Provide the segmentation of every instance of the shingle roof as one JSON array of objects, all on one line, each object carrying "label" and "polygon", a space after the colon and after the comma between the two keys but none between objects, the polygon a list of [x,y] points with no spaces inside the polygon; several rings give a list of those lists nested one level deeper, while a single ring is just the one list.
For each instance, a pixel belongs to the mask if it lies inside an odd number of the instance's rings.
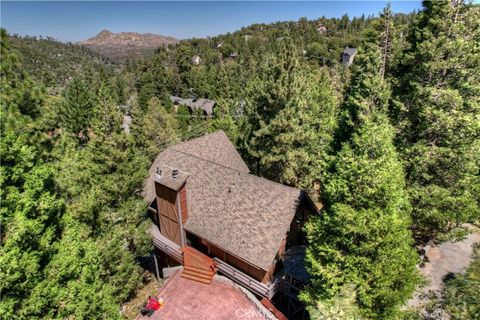
[{"label": "shingle roof", "polygon": [[197,157],[206,160],[234,169],[242,172],[249,173],[249,169],[239,154],[234,146],[224,132],[220,130],[200,137],[198,138],[186,141],[173,146],[171,148]]},{"label": "shingle roof", "polygon": [[[272,263],[296,213],[302,194],[300,190],[279,184],[260,177],[248,174],[248,170],[239,170],[232,168],[239,164],[226,162],[227,157],[219,162],[211,160],[213,154],[221,154],[222,144],[216,144],[216,140],[222,140],[225,134],[221,131],[166,149],[160,153],[150,169],[149,176],[145,185],[144,194],[147,201],[151,201],[155,197],[154,182],[156,167],[166,164],[189,174],[187,181],[187,189],[190,193],[189,201],[190,205],[189,217],[185,225],[185,229],[206,239],[216,245],[260,268],[268,270]],[[197,152],[206,149],[193,147],[193,152],[189,147],[188,143],[196,140],[201,142],[193,145],[209,145],[211,150],[218,149],[212,153]],[[207,159],[200,158],[207,154]]]},{"label": "shingle roof", "polygon": [[208,99],[202,98],[196,100],[190,99],[184,99],[180,97],[174,96],[170,96],[170,100],[175,104],[181,105],[185,105],[189,107],[194,110],[200,109],[204,110],[207,114],[207,115],[211,115],[213,113],[213,109],[216,103],[216,101]]}]

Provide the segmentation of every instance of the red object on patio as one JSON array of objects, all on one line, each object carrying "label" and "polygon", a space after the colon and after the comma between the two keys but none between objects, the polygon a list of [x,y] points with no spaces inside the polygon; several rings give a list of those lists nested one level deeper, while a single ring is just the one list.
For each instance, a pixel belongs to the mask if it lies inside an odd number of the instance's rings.
[{"label": "red object on patio", "polygon": [[158,310],[160,307],[160,303],[156,300],[150,297],[148,300],[146,307],[146,309]]}]

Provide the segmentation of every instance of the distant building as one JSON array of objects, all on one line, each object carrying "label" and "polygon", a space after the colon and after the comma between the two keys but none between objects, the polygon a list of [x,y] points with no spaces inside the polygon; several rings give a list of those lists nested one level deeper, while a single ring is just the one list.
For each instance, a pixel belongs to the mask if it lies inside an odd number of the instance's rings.
[{"label": "distant building", "polygon": [[191,59],[193,64],[198,65],[200,64],[201,60],[200,56],[196,55],[191,58],[193,59]]},{"label": "distant building", "polygon": [[219,42],[216,46],[216,48],[221,48],[223,46],[224,42],[223,41]]},{"label": "distant building", "polygon": [[350,66],[353,62],[353,60],[357,52],[358,51],[354,48],[352,48],[346,47],[344,51],[343,51],[341,55],[342,63],[343,65]]},{"label": "distant building", "polygon": [[317,31],[322,34],[326,33],[327,32],[327,28],[324,26],[319,26],[318,28],[317,26]]},{"label": "distant building", "polygon": [[201,98],[199,99],[184,99],[180,97],[174,96],[170,96],[170,99],[174,105],[175,106],[184,105],[188,107],[191,113],[199,109],[203,110],[206,116],[212,116],[213,114],[213,110],[216,104],[216,101],[208,99]]},{"label": "distant building", "polygon": [[228,56],[233,59],[238,57],[238,53],[237,52],[233,52]]}]

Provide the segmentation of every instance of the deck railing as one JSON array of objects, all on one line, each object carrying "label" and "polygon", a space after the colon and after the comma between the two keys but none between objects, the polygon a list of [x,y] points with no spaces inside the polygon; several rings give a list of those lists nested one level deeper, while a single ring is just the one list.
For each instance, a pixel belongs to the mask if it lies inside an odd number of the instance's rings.
[{"label": "deck railing", "polygon": [[227,277],[239,284],[245,287],[259,296],[264,297],[271,299],[277,290],[277,282],[265,284],[251,277],[239,270],[225,262],[217,258],[213,258],[216,268],[220,271]]},{"label": "deck railing", "polygon": [[152,225],[150,231],[155,247],[156,247],[183,265],[183,255],[180,246],[174,242],[170,240],[161,234],[157,226]]}]

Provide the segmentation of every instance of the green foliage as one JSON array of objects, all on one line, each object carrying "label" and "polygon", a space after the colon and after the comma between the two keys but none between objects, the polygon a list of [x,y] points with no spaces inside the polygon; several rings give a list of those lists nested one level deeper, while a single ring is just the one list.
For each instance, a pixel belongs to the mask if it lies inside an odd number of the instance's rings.
[{"label": "green foliage", "polygon": [[2,61],[0,68],[1,75],[0,82],[1,88],[0,97],[2,120],[2,125],[4,129],[22,128],[28,130],[32,120],[39,116],[44,94],[42,88],[35,84],[30,77],[21,66],[18,56],[12,48],[5,29],[0,29],[0,46]]},{"label": "green foliage", "polygon": [[253,82],[251,98],[246,101],[250,119],[250,127],[244,130],[245,137],[252,136],[251,140],[247,141],[249,153],[256,163],[257,172],[276,181],[312,190],[314,181],[318,181],[325,169],[328,158],[329,147],[336,127],[337,105],[330,84],[330,78],[325,70],[302,70],[298,64],[298,56],[292,42],[286,40],[280,46],[279,58],[272,58],[264,68],[263,74]]},{"label": "green foliage", "polygon": [[[146,134],[145,139],[148,143],[147,149],[149,153],[154,155],[167,146],[177,141],[177,127],[185,123],[181,122],[189,119],[187,118],[181,118],[177,121],[173,114],[168,113],[156,97],[150,99],[147,109],[143,117],[143,126],[142,131]],[[187,113],[189,115],[188,110]]]},{"label": "green foliage", "polygon": [[478,299],[478,294],[480,291],[480,246],[476,245],[473,255],[473,260],[466,272],[462,274],[456,275],[454,279],[448,280],[445,285],[445,292],[446,310],[450,315],[452,320],[469,319],[478,319],[480,316],[480,303]]},{"label": "green foliage", "polygon": [[306,260],[308,270],[313,277],[311,285],[301,296],[308,304],[314,304],[319,301],[332,299],[344,285],[351,284],[355,286],[356,298],[358,305],[365,316],[382,319],[395,317],[401,304],[406,301],[414,289],[417,278],[415,269],[416,255],[412,247],[412,239],[408,229],[409,223],[410,204],[406,195],[403,169],[393,143],[394,131],[385,114],[389,91],[381,82],[380,66],[381,60],[378,52],[370,51],[358,60],[364,62],[352,77],[352,82],[345,101],[347,111],[344,130],[351,130],[341,135],[345,139],[336,157],[332,171],[326,180],[323,195],[326,205],[326,210],[323,215],[310,221],[306,227],[309,243]]},{"label": "green foliage", "polygon": [[0,290],[2,294],[0,305],[0,317],[5,318],[25,317],[27,315],[22,308],[22,301],[45,277],[44,271],[50,258],[56,251],[55,243],[58,239],[61,231],[60,220],[64,212],[64,202],[58,196],[56,184],[54,180],[54,168],[42,158],[39,148],[39,139],[35,132],[38,103],[43,100],[42,96],[31,96],[29,92],[38,93],[34,83],[22,69],[8,43],[4,29],[1,33],[2,63],[1,84],[2,97],[1,102],[1,135],[0,148],[1,164],[0,194],[2,201],[0,221],[2,228],[2,245],[0,249],[0,263],[2,270],[0,277]]},{"label": "green foliage", "polygon": [[92,118],[93,104],[92,98],[89,90],[84,82],[78,79],[74,79],[67,87],[64,93],[64,102],[59,111],[60,119],[62,127],[82,140],[86,139],[87,130],[90,125],[90,122]]},{"label": "green foliage", "polygon": [[[2,64],[1,86],[2,129],[0,148],[1,154],[1,221],[3,229],[0,262],[2,266],[0,317],[7,319],[76,318],[83,319],[120,318],[119,305],[131,296],[141,282],[141,270],[136,262],[136,257],[152,249],[146,231],[144,217],[146,205],[137,192],[142,185],[149,159],[138,147],[131,135],[127,135],[121,130],[122,112],[115,106],[112,90],[106,81],[102,83],[95,95],[90,95],[90,85],[80,80],[73,80],[62,97],[45,98],[25,71],[9,47],[6,36],[2,30],[2,58],[9,64]],[[45,136],[40,130],[48,129],[51,135]]]},{"label": "green foliage", "polygon": [[84,47],[70,43],[62,43],[50,37],[45,38],[29,37],[21,37],[17,35],[9,36],[12,48],[18,51],[22,58],[24,68],[36,81],[40,82],[48,88],[51,93],[57,94],[69,83],[72,78],[78,78],[87,82],[92,86],[96,86],[96,82],[101,81],[101,73],[111,75],[115,66],[111,61],[95,53]]},{"label": "green foliage", "polygon": [[307,306],[309,313],[311,319],[318,320],[337,320],[341,319],[348,320],[363,319],[360,311],[356,304],[356,295],[354,286],[350,285],[346,285],[339,290],[339,292],[333,298],[327,301],[318,300],[314,306]]},{"label": "green foliage", "polygon": [[399,129],[399,143],[406,161],[409,190],[412,200],[415,232],[419,238],[427,238],[440,232],[444,232],[459,223],[478,220],[480,216],[479,197],[480,181],[478,176],[479,166],[479,157],[480,121],[479,114],[480,52],[475,40],[480,36],[480,10],[478,5],[467,4],[462,1],[424,2],[425,10],[419,13],[412,26],[409,37],[410,49],[406,50],[402,62],[396,70],[400,79],[395,89],[398,100],[402,102],[394,111],[396,125]]}]

